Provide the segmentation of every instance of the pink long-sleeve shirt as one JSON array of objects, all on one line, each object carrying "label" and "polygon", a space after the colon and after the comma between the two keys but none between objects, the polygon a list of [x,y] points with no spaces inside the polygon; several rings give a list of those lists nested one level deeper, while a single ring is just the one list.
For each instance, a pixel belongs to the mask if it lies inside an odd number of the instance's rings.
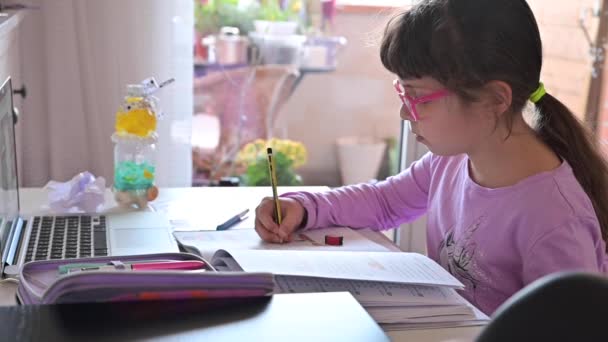
[{"label": "pink long-sleeve shirt", "polygon": [[557,271],[578,270],[596,272],[606,272],[608,260],[598,221],[590,200],[576,179],[570,166],[565,161],[555,170],[534,175],[512,186],[495,189],[484,188],[470,179],[467,155],[444,157],[429,153],[403,172],[382,182],[349,186],[321,193],[292,193],[285,195],[299,201],[307,210],[307,222],[304,228],[311,229],[338,225],[356,228],[389,229],[427,214],[427,250],[430,257],[441,265],[465,285],[462,295],[487,314],[493,313],[498,306],[521,288],[540,277]]}]

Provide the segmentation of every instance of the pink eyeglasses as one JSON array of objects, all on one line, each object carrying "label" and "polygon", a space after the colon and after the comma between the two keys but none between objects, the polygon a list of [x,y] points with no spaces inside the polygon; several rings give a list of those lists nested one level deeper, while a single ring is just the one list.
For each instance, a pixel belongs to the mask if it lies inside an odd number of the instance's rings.
[{"label": "pink eyeglasses", "polygon": [[416,105],[429,102],[443,98],[452,94],[449,90],[445,89],[439,90],[428,95],[416,98],[413,98],[406,93],[402,85],[398,80],[394,80],[393,83],[398,95],[403,103],[406,107],[412,117],[412,121],[418,121],[419,117],[416,109]]}]

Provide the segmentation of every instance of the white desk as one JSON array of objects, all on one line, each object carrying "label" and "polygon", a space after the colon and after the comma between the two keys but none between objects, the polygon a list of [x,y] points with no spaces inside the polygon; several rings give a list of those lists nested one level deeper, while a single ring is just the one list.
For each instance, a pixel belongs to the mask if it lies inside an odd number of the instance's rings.
[{"label": "white desk", "polygon": [[[254,224],[255,208],[263,197],[272,196],[268,187],[203,187],[201,188],[162,188],[159,197],[151,206],[158,211],[166,212],[170,220],[179,225],[196,226],[200,229],[214,229],[218,225],[237,213],[247,208],[250,209],[249,217],[234,228],[251,228]],[[464,327],[460,328],[437,329],[404,331],[391,331],[387,333],[393,341],[471,341],[481,331],[482,327]],[[22,213],[29,215],[50,213],[46,207],[46,192],[41,189],[26,188],[20,191]],[[328,187],[279,187],[279,193],[302,190],[314,192],[328,190]],[[117,207],[112,194],[108,190],[106,198],[106,207],[104,211],[109,213],[123,210]],[[5,286],[0,293],[0,303],[7,305],[14,303],[5,298],[11,298],[10,291],[14,291],[14,286]],[[385,238],[382,234],[376,233],[378,238]]]},{"label": "white desk", "polygon": [[[245,209],[250,209],[247,219],[232,228],[252,228],[254,224],[255,208],[264,197],[273,196],[269,187],[196,187],[194,188],[166,188],[160,189],[158,198],[149,204],[150,209],[166,213],[170,219],[178,226],[183,225],[195,225],[200,229],[214,229],[219,224]],[[50,213],[48,209],[46,191],[39,188],[25,188],[20,190],[21,213],[27,215],[38,215]],[[125,212],[125,208],[119,208],[114,200],[112,192],[107,189],[104,213]],[[278,187],[279,194],[294,191],[303,190],[315,192],[328,190],[328,187],[319,186],[315,187]]]}]

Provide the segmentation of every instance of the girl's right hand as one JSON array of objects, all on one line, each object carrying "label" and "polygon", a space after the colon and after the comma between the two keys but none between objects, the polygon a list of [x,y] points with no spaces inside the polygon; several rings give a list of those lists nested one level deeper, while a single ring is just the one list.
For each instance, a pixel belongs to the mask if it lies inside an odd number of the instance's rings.
[{"label": "girl's right hand", "polygon": [[256,209],[255,229],[258,234],[264,241],[274,243],[281,243],[293,241],[293,232],[297,230],[301,225],[305,214],[305,208],[296,200],[289,198],[279,198],[281,210],[282,222],[280,226],[275,222],[274,212],[275,204],[272,197],[266,197],[261,202]]}]

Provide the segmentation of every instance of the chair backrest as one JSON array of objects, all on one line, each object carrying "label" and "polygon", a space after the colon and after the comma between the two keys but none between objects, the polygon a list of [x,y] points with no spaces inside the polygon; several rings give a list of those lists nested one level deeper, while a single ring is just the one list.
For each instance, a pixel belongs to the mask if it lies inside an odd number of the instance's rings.
[{"label": "chair backrest", "polygon": [[521,290],[497,309],[493,316],[491,323],[486,326],[476,341],[480,342],[519,341],[608,341],[608,331],[606,327],[608,323],[608,279],[604,275],[584,273],[574,273],[570,272],[550,275],[540,279]]}]

